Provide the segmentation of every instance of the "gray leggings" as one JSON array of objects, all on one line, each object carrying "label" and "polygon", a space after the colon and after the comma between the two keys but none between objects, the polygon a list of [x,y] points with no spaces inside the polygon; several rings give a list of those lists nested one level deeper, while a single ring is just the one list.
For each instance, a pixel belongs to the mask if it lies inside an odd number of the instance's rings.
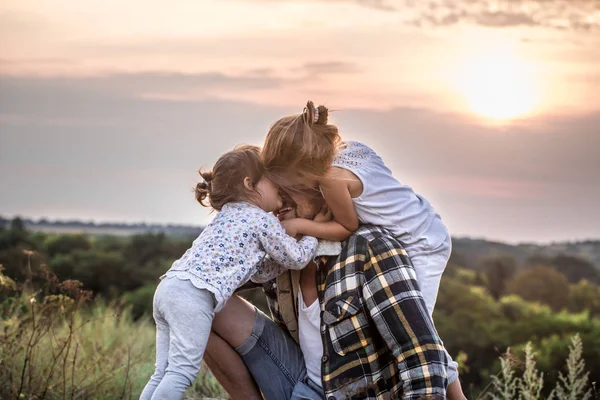
[{"label": "gray leggings", "polygon": [[196,288],[190,281],[174,277],[163,279],[158,286],[154,296],[153,311],[153,316],[156,323],[156,366],[155,371],[141,394],[140,400],[180,400],[189,386],[194,382],[200,369],[203,356],[208,340],[214,315],[215,302],[214,297],[210,291]]}]

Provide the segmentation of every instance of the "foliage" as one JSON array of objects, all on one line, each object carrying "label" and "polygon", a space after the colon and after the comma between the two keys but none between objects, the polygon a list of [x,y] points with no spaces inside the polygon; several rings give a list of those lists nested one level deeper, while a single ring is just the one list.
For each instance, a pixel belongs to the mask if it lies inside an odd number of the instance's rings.
[{"label": "foliage", "polygon": [[569,286],[566,277],[552,268],[547,266],[535,266],[524,270],[518,273],[507,285],[507,293],[515,294],[528,301],[537,302],[549,305],[553,310],[557,311],[567,306],[569,294]]},{"label": "foliage", "polygon": [[59,254],[68,254],[74,251],[81,250],[91,250],[91,244],[86,236],[79,234],[72,235],[71,233],[66,235],[57,235],[49,236],[44,244],[47,253],[50,258],[54,257]]},{"label": "foliage", "polygon": [[489,292],[495,299],[499,299],[505,292],[505,287],[507,283],[514,275],[517,269],[517,263],[513,256],[506,255],[501,256],[489,257],[482,262],[482,269],[486,276],[485,282]]},{"label": "foliage", "polygon": [[590,315],[596,317],[600,316],[600,286],[591,283],[585,280],[581,280],[579,283],[570,286],[569,295],[568,309],[573,312],[580,312],[584,310],[589,310]]},{"label": "foliage", "polygon": [[[45,289],[34,293],[22,291],[19,296],[8,298],[0,306],[0,398],[65,400],[84,399],[137,399],[153,370],[154,358],[154,327],[148,318],[133,319],[129,309],[98,300],[90,302],[91,293],[81,289],[81,284],[74,281],[59,282],[53,275],[47,273]],[[211,374],[205,368],[187,394],[188,398],[223,397],[225,393]],[[0,282],[10,282],[0,273]],[[55,292],[50,295],[42,295],[43,292]]]},{"label": "foliage", "polygon": [[[78,234],[33,234],[27,231],[21,219],[14,219],[10,224],[9,229],[0,229],[0,263],[6,267],[6,274],[18,282],[24,282],[28,276],[27,264],[32,272],[38,271],[42,264],[46,264],[62,280],[72,279],[82,282],[85,288],[105,297],[116,298],[127,292],[138,289],[150,282],[155,282],[169,267],[173,261],[180,257],[191,244],[193,238],[181,239],[172,239],[161,233],[150,233],[124,237],[116,237],[106,236],[94,237]],[[29,258],[23,256],[23,250],[34,251]]]},{"label": "foliage", "polygon": [[123,298],[126,303],[130,305],[133,318],[137,319],[143,316],[152,316],[152,309],[154,293],[157,285],[152,282],[133,291],[126,293]]},{"label": "foliage", "polygon": [[569,337],[579,332],[584,345],[584,356],[588,361],[588,368],[592,376],[600,376],[600,320],[591,317],[587,311],[576,314],[567,311],[553,312],[551,308],[542,304],[530,303],[515,295],[502,297],[498,302],[483,288],[458,280],[463,274],[459,274],[442,282],[434,316],[435,324],[450,354],[454,356],[465,352],[469,369],[461,371],[461,379],[468,393],[478,393],[489,381],[489,375],[500,367],[496,357],[510,345],[516,348],[521,348],[530,340],[536,345],[538,354],[537,363],[547,373],[544,377],[545,387],[557,379],[564,360],[568,354]]},{"label": "foliage", "polygon": [[532,265],[547,265],[551,266],[566,277],[570,283],[576,283],[584,279],[596,284],[600,284],[600,271],[590,262],[579,257],[561,254],[554,257],[535,256],[528,259],[527,264]]},{"label": "foliage", "polygon": [[[491,389],[483,396],[490,400],[510,400],[514,399],[525,400],[536,400],[546,398],[541,394],[544,387],[543,372],[539,371],[536,365],[536,354],[530,341],[524,348],[524,371],[521,377],[517,376],[518,368],[522,363],[511,354],[510,349],[500,358],[501,370],[498,374],[492,377]],[[562,371],[558,380],[547,398],[559,400],[591,400],[593,389],[589,379],[589,372],[585,372],[585,362],[582,357],[583,345],[579,335],[574,335],[571,339],[565,375]]]}]

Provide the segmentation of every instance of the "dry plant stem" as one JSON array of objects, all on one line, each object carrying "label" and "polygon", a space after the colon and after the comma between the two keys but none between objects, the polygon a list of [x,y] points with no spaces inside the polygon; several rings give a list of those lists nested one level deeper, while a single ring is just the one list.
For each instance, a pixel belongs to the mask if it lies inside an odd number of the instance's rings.
[{"label": "dry plant stem", "polygon": [[[49,388],[50,382],[54,374],[54,368],[60,357],[60,356],[66,348],[66,342],[67,344],[66,340],[65,343],[55,356],[54,354],[53,357],[50,367],[50,372],[48,376],[44,385],[44,390],[41,396],[40,400],[44,400],[47,394],[47,392]],[[53,336],[56,342],[57,343],[59,342],[58,341],[55,336],[53,331]]]},{"label": "dry plant stem", "polygon": [[32,346],[34,337],[36,331],[35,314],[35,309],[33,301],[29,304],[31,304],[33,329],[27,345],[25,358],[21,373],[21,379],[19,389],[17,394],[16,399],[19,400],[23,390],[25,377],[25,374],[27,370],[27,365],[30,360],[32,350]]},{"label": "dry plant stem", "polygon": [[131,351],[131,346],[128,346],[128,355],[127,360],[126,373],[125,380],[123,386],[123,391],[121,397],[121,399],[125,399],[126,389],[129,378],[130,369]]},{"label": "dry plant stem", "polygon": [[67,339],[67,350],[63,358],[62,369],[62,375],[63,391],[63,399],[67,400],[66,393],[66,365],[68,357],[70,351],[70,347],[72,334],[71,327],[69,327],[69,335]]},{"label": "dry plant stem", "polygon": [[79,343],[76,343],[76,346],[73,358],[72,366],[71,371],[71,399],[75,398],[74,397],[76,385],[74,383],[75,373],[75,369],[78,352],[79,347]]}]

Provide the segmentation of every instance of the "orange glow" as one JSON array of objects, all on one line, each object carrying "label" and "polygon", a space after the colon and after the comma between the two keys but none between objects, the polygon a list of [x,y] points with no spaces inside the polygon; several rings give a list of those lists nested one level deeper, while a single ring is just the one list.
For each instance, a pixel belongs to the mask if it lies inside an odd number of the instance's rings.
[{"label": "orange glow", "polygon": [[495,49],[491,52],[465,61],[459,73],[458,85],[460,94],[465,100],[469,109],[482,116],[497,120],[508,120],[527,115],[533,111],[538,105],[538,98],[534,82],[534,77],[528,64],[518,58],[513,52]]}]

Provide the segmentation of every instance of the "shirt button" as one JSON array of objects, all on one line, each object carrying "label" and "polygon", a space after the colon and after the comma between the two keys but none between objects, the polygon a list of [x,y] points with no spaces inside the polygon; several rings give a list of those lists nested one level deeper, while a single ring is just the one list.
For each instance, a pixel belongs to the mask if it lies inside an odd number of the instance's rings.
[{"label": "shirt button", "polygon": [[324,355],[321,360],[324,364],[325,363],[328,361],[329,357],[326,355]]},{"label": "shirt button", "polygon": [[337,399],[333,396],[328,397],[328,400],[335,400]]}]

